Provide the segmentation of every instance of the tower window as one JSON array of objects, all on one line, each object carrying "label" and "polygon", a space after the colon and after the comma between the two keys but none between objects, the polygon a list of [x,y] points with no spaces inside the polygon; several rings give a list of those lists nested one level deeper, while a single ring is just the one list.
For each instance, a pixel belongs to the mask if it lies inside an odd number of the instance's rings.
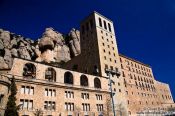
[{"label": "tower window", "polygon": [[110,33],[111,31],[111,26],[108,22],[108,26]]},{"label": "tower window", "polygon": [[89,31],[89,23],[87,21],[86,26],[86,30]]},{"label": "tower window", "polygon": [[102,26],[102,22],[100,17],[99,19],[99,24],[101,28]]},{"label": "tower window", "polygon": [[104,28],[107,29],[106,21],[103,21],[104,25]]},{"label": "tower window", "polygon": [[82,34],[86,33],[85,32],[85,28],[83,24],[82,29]]},{"label": "tower window", "polygon": [[90,22],[91,30],[93,26],[93,20],[91,18]]}]

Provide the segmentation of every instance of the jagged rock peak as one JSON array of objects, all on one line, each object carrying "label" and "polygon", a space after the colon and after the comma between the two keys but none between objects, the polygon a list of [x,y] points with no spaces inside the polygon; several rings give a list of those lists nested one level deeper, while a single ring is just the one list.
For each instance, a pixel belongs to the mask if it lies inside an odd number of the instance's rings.
[{"label": "jagged rock peak", "polygon": [[80,46],[80,32],[77,30],[73,28],[66,36],[62,34],[50,27],[51,28],[46,28],[40,39],[35,40],[35,41],[29,38],[26,38],[20,35],[18,35],[2,29],[0,29],[0,58],[1,60],[0,65],[1,65],[0,69],[6,69],[11,68],[11,67],[13,63],[13,57],[17,57],[30,60],[42,62],[51,63],[60,63],[69,61],[72,58],[69,56],[76,56],[81,53]]}]

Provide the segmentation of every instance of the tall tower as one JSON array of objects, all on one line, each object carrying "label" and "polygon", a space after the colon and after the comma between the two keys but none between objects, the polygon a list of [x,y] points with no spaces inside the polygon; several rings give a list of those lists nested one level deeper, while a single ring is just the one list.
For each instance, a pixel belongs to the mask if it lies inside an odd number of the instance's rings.
[{"label": "tall tower", "polygon": [[[81,54],[70,61],[68,62],[66,68],[71,69],[75,69],[80,72],[94,75],[99,76],[108,77],[108,76],[105,72],[105,68],[112,69],[120,72],[121,71],[121,67],[117,45],[116,39],[113,22],[107,18],[96,12],[93,12],[81,22],[80,32],[80,36],[81,40],[80,39],[81,47]],[[124,109],[124,110],[120,112],[127,112],[126,109],[126,103],[124,86],[124,82],[122,76],[118,77],[115,74],[112,78],[112,79],[115,83],[113,86],[113,91],[115,92],[114,99],[115,105],[117,110],[120,111],[120,109]]]},{"label": "tall tower", "polygon": [[120,67],[118,51],[115,34],[113,23],[112,21],[103,16],[96,12],[93,12],[91,15],[81,22],[80,37],[81,35],[81,45],[82,55],[85,56],[86,59],[81,59],[86,61],[83,68],[82,66],[81,66],[87,73],[94,74],[98,73],[100,77],[101,76],[107,76],[105,72],[105,68],[109,68],[115,70],[121,69],[120,68]]}]

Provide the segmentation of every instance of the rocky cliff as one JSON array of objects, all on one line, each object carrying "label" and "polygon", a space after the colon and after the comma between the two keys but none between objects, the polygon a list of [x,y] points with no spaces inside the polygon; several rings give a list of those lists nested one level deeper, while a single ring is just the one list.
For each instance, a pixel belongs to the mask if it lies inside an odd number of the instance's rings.
[{"label": "rocky cliff", "polygon": [[80,32],[77,30],[73,28],[68,34],[64,35],[56,31],[52,28],[46,28],[41,38],[34,40],[18,35],[2,29],[0,29],[0,69],[7,69],[11,68],[13,61],[13,57],[17,57],[29,60],[54,64],[70,61],[72,57],[79,55],[81,51],[80,48]]}]

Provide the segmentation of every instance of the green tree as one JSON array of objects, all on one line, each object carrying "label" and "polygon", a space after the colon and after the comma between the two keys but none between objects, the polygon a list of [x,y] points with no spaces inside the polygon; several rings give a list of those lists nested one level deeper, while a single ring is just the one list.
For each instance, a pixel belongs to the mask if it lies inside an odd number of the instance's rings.
[{"label": "green tree", "polygon": [[11,80],[10,91],[11,93],[8,99],[8,100],[5,112],[4,116],[19,116],[18,112],[19,108],[20,107],[16,106],[16,101],[15,103],[16,99],[17,89],[15,82],[15,80],[13,77]]}]

